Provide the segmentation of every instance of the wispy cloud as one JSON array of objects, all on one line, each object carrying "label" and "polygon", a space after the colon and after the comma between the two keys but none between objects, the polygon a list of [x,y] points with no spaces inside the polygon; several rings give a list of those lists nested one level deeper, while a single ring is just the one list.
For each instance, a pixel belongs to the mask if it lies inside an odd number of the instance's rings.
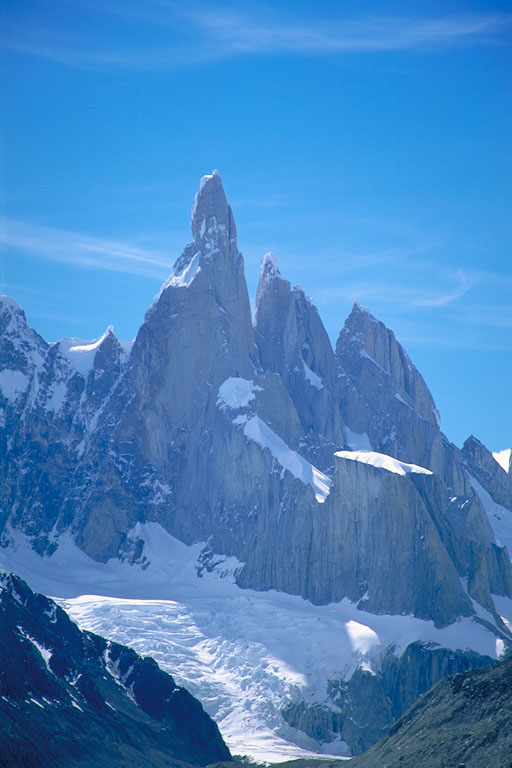
[{"label": "wispy cloud", "polygon": [[[403,310],[436,308],[440,308],[454,304],[479,282],[475,276],[469,276],[459,268],[454,275],[439,274],[436,286],[429,289],[422,288],[418,283],[424,283],[429,279],[428,274],[416,276],[412,282],[410,274],[394,274],[392,281],[386,282],[381,279],[362,280],[344,283],[333,288],[325,288],[320,291],[320,302],[325,303],[338,299],[353,300],[358,296],[363,302],[373,300],[392,305]],[[446,289],[446,283],[454,283],[453,287]],[[374,266],[369,262],[364,266]]]},{"label": "wispy cloud", "polygon": [[[88,21],[92,26],[87,34],[74,32],[72,27],[59,25],[57,12],[50,19],[42,15],[40,26],[28,25],[11,20],[5,39],[7,47],[18,52],[52,60],[72,67],[107,70],[163,70],[235,57],[254,55],[297,54],[318,56],[425,49],[464,44],[487,44],[503,38],[512,23],[512,16],[505,14],[462,14],[430,18],[381,16],[344,19],[333,13],[328,17],[313,22],[279,14],[271,7],[265,5],[253,6],[249,12],[222,8],[212,11],[210,5],[199,4],[185,5],[172,1],[152,0],[142,4],[128,1],[124,3],[90,4]],[[120,17],[129,32],[125,37],[129,43],[114,45],[111,40],[120,36],[107,34],[112,14]],[[102,19],[101,32],[94,32],[94,15]]]},{"label": "wispy cloud", "polygon": [[503,33],[504,27],[510,24],[508,17],[499,15],[452,16],[434,19],[383,17],[367,17],[357,20],[341,20],[331,19],[305,25],[275,18],[269,23],[239,14],[217,12],[194,15],[196,23],[224,42],[232,52],[244,53],[279,52],[292,52],[324,54],[396,50],[403,50],[428,45],[444,45],[463,40],[482,40]]},{"label": "wispy cloud", "polygon": [[423,292],[416,296],[411,297],[410,304],[413,307],[421,307],[425,308],[434,307],[442,307],[453,303],[466,294],[470,289],[476,285],[478,281],[475,277],[470,278],[461,268],[457,272],[457,284],[451,289],[446,291]]},{"label": "wispy cloud", "polygon": [[63,229],[17,221],[3,220],[3,246],[24,252],[36,257],[86,267],[119,272],[159,279],[163,279],[170,270],[171,260],[167,254],[121,241],[104,239]]}]

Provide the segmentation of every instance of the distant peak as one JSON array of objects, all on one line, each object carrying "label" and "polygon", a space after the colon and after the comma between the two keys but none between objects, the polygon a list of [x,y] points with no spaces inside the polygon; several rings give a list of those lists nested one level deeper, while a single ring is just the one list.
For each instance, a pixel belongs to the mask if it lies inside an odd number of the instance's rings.
[{"label": "distant peak", "polygon": [[359,298],[356,298],[353,304],[352,309],[352,313],[361,314],[367,315],[370,319],[376,321],[376,318],[372,315],[370,311],[367,307],[360,304]]},{"label": "distant peak", "polygon": [[64,339],[59,343],[64,346],[71,352],[89,352],[94,351],[99,348],[106,339],[110,336],[117,340],[114,331],[113,325],[109,325],[101,337],[98,338],[91,341],[87,341],[72,337],[68,339]]},{"label": "distant peak", "polygon": [[261,262],[260,271],[260,277],[267,277],[280,276],[280,271],[278,267],[278,261],[276,256],[271,252],[267,252],[263,257]]},{"label": "distant peak", "polygon": [[23,309],[17,301],[11,297],[7,295],[0,295],[0,310],[8,310],[12,313],[13,312],[23,312]]},{"label": "distant peak", "polygon": [[463,447],[466,445],[470,446],[471,445],[477,445],[483,448],[486,448],[484,444],[477,438],[472,434],[466,439],[466,440]]}]

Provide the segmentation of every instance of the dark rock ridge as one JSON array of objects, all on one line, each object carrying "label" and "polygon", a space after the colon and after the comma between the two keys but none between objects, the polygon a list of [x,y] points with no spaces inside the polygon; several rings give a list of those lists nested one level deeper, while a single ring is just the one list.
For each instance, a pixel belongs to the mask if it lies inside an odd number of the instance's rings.
[{"label": "dark rock ridge", "polygon": [[[245,563],[237,577],[241,586],[264,590],[275,588],[324,604],[347,597],[374,613],[409,613],[442,626],[486,608],[491,629],[506,642],[511,636],[495,610],[492,594],[512,597],[512,575],[507,550],[497,545],[484,509],[468,478],[473,453],[459,451],[440,431],[438,414],[426,384],[391,331],[356,303],[333,350],[317,310],[301,288],[289,286],[270,253],[263,258],[253,323],[233,216],[217,172],[203,178],[194,202],[191,225],[193,241],[187,245],[149,310],[130,350],[119,343],[110,328],[96,344],[47,343],[27,325],[23,312],[12,299],[0,298],[0,523],[5,547],[23,532],[40,554],[52,555],[62,532],[70,531],[79,547],[100,562],[114,557],[143,562],[143,541],[132,532],[137,522],[154,521],[186,543],[207,540],[212,551],[237,557]],[[488,461],[478,457],[480,479]],[[383,467],[389,456],[399,461]]]},{"label": "dark rock ridge", "polygon": [[230,754],[215,724],[204,711],[200,703],[183,688],[176,686],[172,677],[161,670],[153,659],[140,657],[133,650],[88,632],[81,631],[55,603],[42,595],[33,593],[23,580],[2,571],[0,575],[0,636],[2,647],[0,662],[0,744],[1,764],[7,768],[33,768],[47,766],[139,766],[143,764],[173,768],[187,764],[202,766],[217,760],[230,760]]}]

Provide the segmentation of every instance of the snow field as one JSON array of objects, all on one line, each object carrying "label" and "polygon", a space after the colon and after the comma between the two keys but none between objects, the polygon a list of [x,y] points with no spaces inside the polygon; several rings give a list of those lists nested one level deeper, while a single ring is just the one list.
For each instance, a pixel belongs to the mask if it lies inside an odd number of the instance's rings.
[{"label": "snow field", "polygon": [[[197,562],[203,543],[187,546],[175,539],[155,523],[137,524],[131,535],[144,540],[144,553],[151,563],[145,570],[112,559],[104,564],[92,560],[67,537],[61,537],[57,551],[51,558],[40,558],[19,533],[11,547],[0,551],[0,565],[24,577],[33,588],[55,597],[81,627],[130,646],[143,655],[151,655],[182,684],[202,701],[204,707],[215,719],[233,754],[247,754],[256,760],[276,761],[320,753],[317,743],[283,723],[279,710],[291,700],[326,704],[326,685],[329,679],[348,679],[359,665],[375,673],[385,652],[391,646],[398,655],[412,641],[421,640],[454,649],[471,649],[496,658],[496,635],[468,617],[440,630],[431,623],[408,616],[373,615],[359,610],[349,601],[318,607],[299,597],[274,591],[260,592],[239,589],[233,578],[241,563],[234,558],[223,558],[214,571],[198,577]],[[324,753],[347,754],[340,741],[324,746]],[[512,602],[504,600],[503,611],[512,618]]]}]

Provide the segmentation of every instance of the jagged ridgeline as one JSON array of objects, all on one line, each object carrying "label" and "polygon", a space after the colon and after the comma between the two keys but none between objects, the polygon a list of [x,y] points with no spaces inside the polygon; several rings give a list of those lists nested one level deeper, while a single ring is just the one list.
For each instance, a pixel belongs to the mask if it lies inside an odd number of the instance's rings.
[{"label": "jagged ridgeline", "polygon": [[[290,285],[269,253],[263,259],[253,319],[234,219],[217,172],[203,178],[192,209],[192,238],[149,309],[132,345],[119,343],[111,328],[94,344],[68,340],[49,345],[27,325],[23,311],[12,299],[2,298],[0,306],[1,524],[6,548],[22,533],[40,555],[51,556],[65,532],[95,561],[117,558],[145,564],[144,540],[137,534],[139,523],[154,522],[187,544],[207,540],[212,552],[236,556],[243,564],[236,577],[240,587],[283,591],[321,605],[348,599],[371,614],[412,615],[443,627],[469,616],[492,632],[502,650],[512,638],[493,596],[512,597],[512,575],[508,551],[497,543],[484,502],[490,500],[512,518],[512,478],[480,443],[468,441],[462,453],[440,431],[439,415],[425,382],[391,331],[356,303],[333,348],[315,306],[302,289]],[[442,660],[439,648],[409,650],[408,667],[400,656],[391,654],[372,682],[364,679],[340,705],[348,720],[342,736],[356,752],[378,737],[387,724],[443,673],[485,661],[471,651],[471,637],[464,646]],[[382,728],[377,734],[364,724],[368,713],[349,702],[366,697],[368,708],[380,707]],[[309,729],[306,703],[286,712],[291,726]],[[332,720],[324,739],[334,736]]]}]

